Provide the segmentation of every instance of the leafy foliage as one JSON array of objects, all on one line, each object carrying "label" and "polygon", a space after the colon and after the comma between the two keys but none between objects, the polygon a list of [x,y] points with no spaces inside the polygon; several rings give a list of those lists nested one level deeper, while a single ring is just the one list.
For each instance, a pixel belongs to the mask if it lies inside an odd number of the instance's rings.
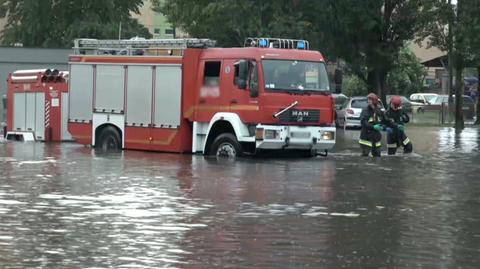
[{"label": "leafy foliage", "polygon": [[8,17],[7,24],[2,34],[2,44],[8,44],[21,43],[25,46],[58,47],[71,47],[73,39],[81,37],[90,38],[117,38],[119,25],[122,22],[122,37],[128,37],[138,36],[151,37],[147,29],[130,16],[132,12],[139,13],[139,9],[144,2],[140,0],[105,0],[99,1],[81,0],[0,0],[0,17]]},{"label": "leafy foliage", "polygon": [[249,36],[265,36],[297,38],[305,38],[311,41],[312,47],[320,50],[330,58],[338,57],[347,61],[356,75],[369,84],[371,90],[380,91],[384,88],[387,75],[391,70],[400,50],[406,40],[411,40],[421,25],[420,20],[423,14],[421,6],[422,0],[366,0],[362,1],[342,0],[320,0],[316,1],[298,0],[247,0],[243,1],[227,0],[210,1],[206,0],[193,1],[187,0],[155,0],[155,4],[158,10],[164,13],[174,25],[179,26],[195,37],[210,37],[218,40],[220,45],[228,46],[237,45],[242,45],[244,39]]},{"label": "leafy foliage", "polygon": [[348,96],[365,96],[369,93],[367,84],[364,81],[354,74],[349,74],[351,75],[346,75],[343,80],[343,83],[342,88],[344,93]]},{"label": "leafy foliage", "polygon": [[389,90],[390,94],[394,94],[408,96],[413,93],[422,91],[424,79],[427,74],[427,70],[420,62],[412,52],[406,47],[405,47],[400,51],[398,59],[394,62],[392,70],[389,74],[387,78],[387,87]]}]

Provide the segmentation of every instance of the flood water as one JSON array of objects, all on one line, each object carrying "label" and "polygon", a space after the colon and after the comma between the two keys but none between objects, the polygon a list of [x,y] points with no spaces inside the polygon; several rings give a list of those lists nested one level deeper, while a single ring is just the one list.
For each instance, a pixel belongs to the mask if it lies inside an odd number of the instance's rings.
[{"label": "flood water", "polygon": [[460,134],[449,128],[428,128],[412,127],[407,130],[414,144],[414,155],[376,158],[360,158],[357,142],[358,130],[339,131],[335,151],[326,158],[298,159],[240,159],[235,161],[219,160],[196,155],[182,155],[129,151],[113,154],[97,154],[89,148],[70,143],[58,144],[28,143],[0,143],[0,268],[272,268],[478,268],[480,261],[480,135],[478,129],[467,129]]}]

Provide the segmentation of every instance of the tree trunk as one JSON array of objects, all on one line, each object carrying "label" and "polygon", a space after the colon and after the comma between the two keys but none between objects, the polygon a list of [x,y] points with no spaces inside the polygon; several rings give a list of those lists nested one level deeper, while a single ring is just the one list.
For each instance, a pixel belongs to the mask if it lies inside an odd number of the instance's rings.
[{"label": "tree trunk", "polygon": [[375,70],[369,70],[367,76],[367,83],[368,91],[373,93],[378,94],[378,90],[376,82],[376,74]]},{"label": "tree trunk", "polygon": [[477,87],[477,92],[476,96],[477,100],[476,101],[476,119],[475,123],[476,125],[480,124],[480,94],[479,96],[480,90],[480,65],[477,65],[477,72],[479,81]]},{"label": "tree trunk", "polygon": [[447,88],[448,92],[449,100],[452,100],[453,94],[453,67],[452,52],[449,52],[448,55],[448,83]]},{"label": "tree trunk", "polygon": [[464,129],[464,123],[462,105],[463,107],[463,77],[464,61],[461,55],[456,55],[455,82],[455,129],[458,131]]},{"label": "tree trunk", "polygon": [[387,75],[385,71],[384,70],[380,70],[382,71],[379,71],[378,80],[379,89],[380,93],[380,97],[386,108],[388,105],[386,102],[386,96],[388,93],[386,87],[386,83]]},{"label": "tree trunk", "polygon": [[386,95],[387,93],[385,88],[387,75],[385,71],[380,69],[373,69],[368,72],[367,78],[367,82],[369,89],[369,91],[374,93],[377,94],[384,104],[386,107]]},{"label": "tree trunk", "polygon": [[[453,30],[452,32],[453,23],[452,18],[449,18],[448,23],[448,38],[447,42],[448,58],[448,89],[449,103],[452,99],[453,93]],[[451,6],[451,0],[448,1],[449,6]]]}]

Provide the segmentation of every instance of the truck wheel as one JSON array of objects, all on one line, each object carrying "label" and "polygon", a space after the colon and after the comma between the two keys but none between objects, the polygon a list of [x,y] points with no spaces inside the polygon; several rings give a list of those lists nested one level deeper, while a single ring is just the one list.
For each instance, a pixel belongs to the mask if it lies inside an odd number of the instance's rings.
[{"label": "truck wheel", "polygon": [[121,150],[122,147],[120,134],[118,132],[114,127],[110,126],[108,126],[102,130],[99,137],[98,136],[98,141],[96,141],[96,143],[95,147],[105,152],[110,151],[116,151]]},{"label": "truck wheel", "polygon": [[241,146],[236,137],[236,136],[230,133],[223,133],[216,137],[211,147],[209,154],[213,156],[233,158],[241,156],[242,154]]}]

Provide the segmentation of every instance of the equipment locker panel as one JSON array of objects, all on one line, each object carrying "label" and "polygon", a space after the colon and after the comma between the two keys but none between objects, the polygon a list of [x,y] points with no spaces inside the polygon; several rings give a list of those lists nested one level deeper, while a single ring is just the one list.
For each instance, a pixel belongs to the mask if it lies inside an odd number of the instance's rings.
[{"label": "equipment locker panel", "polygon": [[152,85],[152,66],[128,66],[127,75],[127,93],[126,116],[126,122],[128,126],[148,126],[151,122]]},{"label": "equipment locker panel", "polygon": [[62,108],[61,115],[61,140],[70,140],[72,139],[71,135],[68,131],[67,126],[68,128],[68,114],[69,100],[68,96],[69,94],[65,92],[61,94],[61,110]]},{"label": "equipment locker panel", "polygon": [[124,75],[125,73],[123,65],[97,65],[96,70],[95,108],[96,112],[102,112],[123,113],[124,107]]},{"label": "equipment locker panel", "polygon": [[36,102],[35,109],[35,133],[36,139],[44,139],[46,120],[50,121],[50,118],[47,119],[45,116],[45,94],[43,93],[36,93],[35,98],[35,104]]},{"label": "equipment locker panel", "polygon": [[35,116],[36,110],[36,93],[26,93],[26,105],[25,103],[26,109],[25,111],[26,115],[26,121],[25,130],[28,131],[33,131],[35,130],[36,118],[36,114]]},{"label": "equipment locker panel", "polygon": [[14,97],[13,104],[14,108],[13,117],[13,130],[25,130],[26,123],[25,121],[25,117],[26,107],[25,109],[26,101],[26,97],[25,93],[14,93]]},{"label": "equipment locker panel", "polygon": [[154,123],[156,128],[179,128],[181,115],[181,82],[182,74],[180,65],[162,65],[156,66],[155,87],[155,106]]},{"label": "equipment locker panel", "polygon": [[93,85],[93,66],[84,64],[71,64],[70,81],[70,97],[72,101],[69,110],[69,119],[72,121],[87,121],[92,120],[92,107]]}]

